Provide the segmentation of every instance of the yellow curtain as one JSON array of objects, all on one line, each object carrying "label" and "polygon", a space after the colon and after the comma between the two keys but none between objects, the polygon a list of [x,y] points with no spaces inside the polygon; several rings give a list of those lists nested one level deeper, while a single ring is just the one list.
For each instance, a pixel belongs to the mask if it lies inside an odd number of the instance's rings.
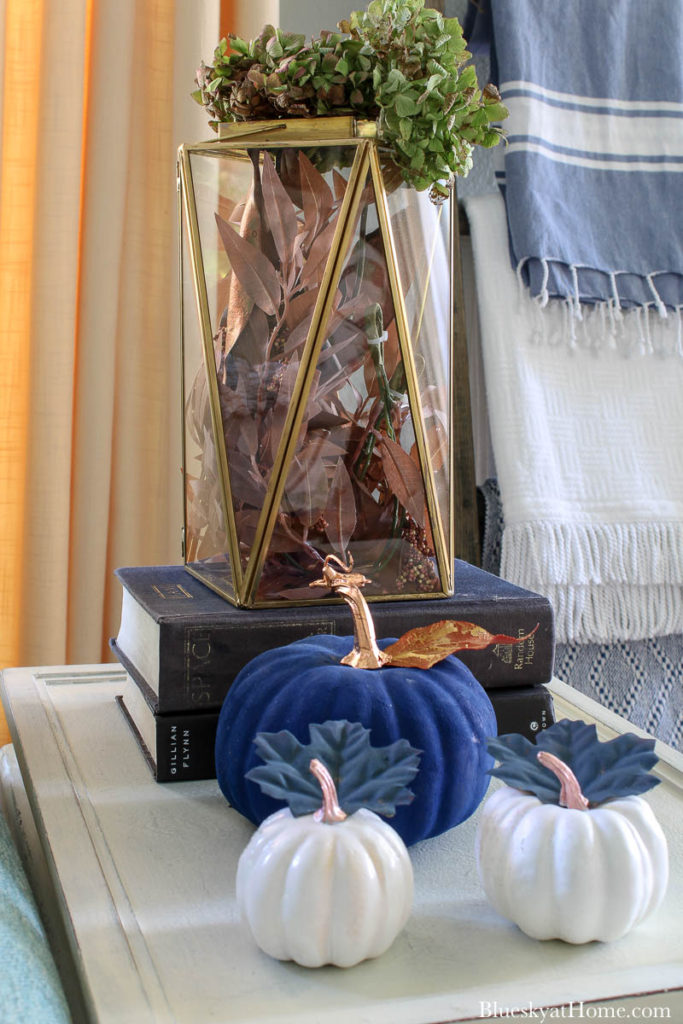
[{"label": "yellow curtain", "polygon": [[[171,307],[176,206],[172,127],[174,0],[147,0],[133,5],[103,2],[94,3],[89,51],[88,100],[85,133],[71,481],[69,581],[65,659],[69,662],[105,661],[121,598],[111,572],[117,566],[179,560],[179,522],[173,546],[169,537],[170,485],[167,468],[169,447],[177,438],[178,398],[170,408],[169,379],[177,358],[178,343]],[[82,583],[90,578],[106,582],[95,591]]]},{"label": "yellow curtain", "polygon": [[[19,648],[21,616],[21,581],[24,552],[24,523],[26,500],[26,442],[29,419],[30,391],[30,342],[32,323],[32,285],[37,213],[35,203],[40,98],[39,79],[43,54],[40,28],[44,4],[39,0],[24,2],[7,0],[4,29],[6,49],[3,79],[2,163],[0,185],[0,369],[2,376],[0,391],[0,500],[4,539],[0,547],[0,622],[3,659]],[[37,50],[35,58],[27,62],[25,54]],[[27,66],[28,79],[21,71]]]},{"label": "yellow curtain", "polygon": [[[178,143],[208,135],[204,113],[189,99],[194,71],[201,58],[210,56],[219,34],[219,0],[0,0],[2,147],[0,155],[0,497],[0,667],[109,661],[108,639],[118,629],[121,595],[112,570],[119,565],[179,561],[181,516],[179,362],[177,308],[175,153]],[[0,743],[7,739],[0,721]]]}]

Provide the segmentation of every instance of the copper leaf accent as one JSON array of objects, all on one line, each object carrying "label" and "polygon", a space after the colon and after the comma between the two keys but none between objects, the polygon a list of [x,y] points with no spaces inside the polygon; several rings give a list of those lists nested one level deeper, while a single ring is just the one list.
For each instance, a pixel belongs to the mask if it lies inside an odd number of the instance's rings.
[{"label": "copper leaf accent", "polygon": [[424,487],[420,469],[400,445],[383,434],[377,445],[377,451],[382,459],[384,471],[388,485],[400,503],[417,523],[424,528],[425,524],[425,504]]},{"label": "copper leaf accent", "polygon": [[231,264],[234,273],[251,299],[266,313],[272,315],[277,313],[281,299],[281,288],[276,271],[271,263],[261,251],[240,236],[220,215],[216,214],[216,219],[222,242]]},{"label": "copper leaf accent", "polygon": [[538,625],[529,633],[524,636],[516,637],[500,634],[494,635],[475,623],[451,620],[443,620],[424,627],[418,627],[407,632],[395,643],[384,650],[392,665],[398,666],[428,669],[448,656],[461,650],[482,649],[497,644],[508,645],[522,643],[535,633]]},{"label": "copper leaf accent", "polygon": [[299,151],[291,148],[284,148],[280,153],[280,180],[295,206],[301,209],[303,204],[300,174],[300,168],[298,156]]},{"label": "copper leaf accent", "polygon": [[336,217],[334,217],[315,239],[312,244],[301,275],[301,284],[319,284],[322,279],[326,263],[332,249],[332,243],[336,227]]},{"label": "copper leaf accent", "polygon": [[[281,514],[274,524],[268,540],[268,550],[270,554],[277,553],[292,552],[300,546],[300,538],[284,527],[285,519]],[[240,542],[250,548],[253,548],[261,518],[261,511],[259,507],[252,509],[243,509],[236,514],[236,521]]]},{"label": "copper leaf accent", "polygon": [[233,449],[230,454],[229,476],[233,500],[235,504],[246,504],[253,507],[260,508],[264,500],[266,491],[266,484],[256,469],[252,460],[240,451]]},{"label": "copper leaf accent", "polygon": [[293,458],[285,489],[285,497],[292,512],[304,525],[310,528],[319,518],[326,506],[328,498],[328,482],[324,463],[318,456],[319,445],[307,445],[298,456]]},{"label": "copper leaf accent", "polygon": [[262,309],[254,305],[246,325],[236,340],[232,354],[243,359],[253,366],[257,366],[265,363],[267,355],[267,344],[270,333],[268,319]]},{"label": "copper leaf accent", "polygon": [[347,185],[347,181],[339,172],[336,168],[334,168],[332,174],[333,183],[335,198],[338,202],[342,201],[344,197]]},{"label": "copper leaf accent", "polygon": [[299,151],[299,160],[301,180],[303,192],[302,196],[305,226],[310,239],[314,238],[326,221],[333,207],[333,198],[331,190],[320,173],[302,151]]},{"label": "copper leaf accent", "polygon": [[357,521],[355,496],[351,480],[342,458],[337,461],[336,468],[332,479],[326,508],[324,513],[327,537],[335,550],[344,558]]},{"label": "copper leaf accent", "polygon": [[283,369],[276,401],[274,406],[270,434],[270,449],[272,461],[276,459],[278,450],[281,443],[285,425],[292,401],[299,369],[299,359],[293,358]]},{"label": "copper leaf accent", "polygon": [[308,320],[309,324],[318,296],[317,290],[312,289],[301,292],[290,300],[285,320],[287,326],[291,332],[301,324]]},{"label": "copper leaf accent", "polygon": [[264,152],[263,161],[262,183],[264,199],[264,209],[282,267],[287,267],[291,260],[294,243],[299,227],[294,206],[279,178],[272,158],[268,152]]},{"label": "copper leaf accent", "polygon": [[[217,297],[220,311],[227,307],[226,332],[224,342],[224,354],[229,353],[248,322],[250,314],[254,307],[254,301],[242,285],[237,274],[231,270],[225,277],[218,289]],[[239,230],[239,236],[260,250],[262,231],[261,219],[255,196],[255,180],[251,187],[247,200],[242,209]],[[222,238],[221,226],[218,218],[223,216],[219,213],[217,217],[217,225]],[[254,169],[254,179],[258,172]],[[227,218],[223,221],[227,225]]]}]

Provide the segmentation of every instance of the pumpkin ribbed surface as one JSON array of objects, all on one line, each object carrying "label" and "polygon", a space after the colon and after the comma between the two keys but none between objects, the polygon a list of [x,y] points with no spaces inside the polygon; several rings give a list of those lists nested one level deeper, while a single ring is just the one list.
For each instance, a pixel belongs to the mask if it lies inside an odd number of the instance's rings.
[{"label": "pumpkin ribbed surface", "polygon": [[378,957],[390,946],[407,921],[411,910],[413,889],[412,866],[405,847],[392,828],[373,813],[362,809],[339,824],[320,824],[310,814],[295,819],[287,808],[263,822],[240,858],[236,882],[237,901],[259,947],[275,959],[292,960],[308,968],[331,964],[349,968],[363,959]]},{"label": "pumpkin ribbed surface", "polygon": [[507,787],[497,790],[482,808],[476,842],[479,870],[487,898],[500,914],[516,923],[529,937],[540,939],[560,939],[572,943],[613,940],[625,934],[661,903],[669,877],[666,841],[650,806],[638,795],[616,799],[589,810],[570,810]]},{"label": "pumpkin ribbed surface", "polygon": [[[368,670],[339,665],[340,659],[352,649],[353,638],[320,635],[259,655],[239,673],[228,693],[220,715],[216,741],[216,770],[220,788],[232,806],[257,825],[283,805],[262,793],[257,784],[244,778],[246,772],[260,763],[252,742],[257,733],[290,730],[301,743],[309,742],[308,724],[341,719],[361,723],[370,730],[372,744],[383,747],[403,737],[422,752],[419,772],[412,786],[415,797],[411,805],[399,807],[391,823],[407,845],[443,832],[467,818],[481,802],[489,784],[488,769],[494,764],[484,741],[497,733],[495,713],[487,695],[470,671],[452,655],[428,670],[393,667]],[[378,644],[382,648],[396,641],[387,638]]]}]

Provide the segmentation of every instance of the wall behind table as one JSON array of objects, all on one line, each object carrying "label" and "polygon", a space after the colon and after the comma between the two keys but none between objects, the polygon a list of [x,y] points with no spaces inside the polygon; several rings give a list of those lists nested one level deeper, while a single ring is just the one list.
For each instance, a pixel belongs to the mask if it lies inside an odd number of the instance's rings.
[{"label": "wall behind table", "polygon": [[235,24],[234,29],[235,34],[247,39],[255,38],[265,24],[270,23],[286,31],[306,34],[307,38],[318,35],[322,29],[335,30],[339,20],[349,15],[352,10],[363,8],[366,4],[352,0],[289,0],[236,0],[234,7]]}]

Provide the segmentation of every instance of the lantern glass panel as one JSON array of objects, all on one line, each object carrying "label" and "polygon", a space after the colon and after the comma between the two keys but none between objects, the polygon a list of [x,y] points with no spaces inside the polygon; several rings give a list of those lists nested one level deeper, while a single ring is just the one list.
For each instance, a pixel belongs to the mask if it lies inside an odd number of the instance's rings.
[{"label": "lantern glass panel", "polygon": [[[369,168],[359,189],[361,198],[353,220],[353,231],[346,244],[346,254],[332,288],[333,295],[297,441],[262,574],[257,598],[302,597],[326,554],[353,558],[356,569],[368,577],[367,596],[399,592],[420,593],[439,590],[439,577],[431,537],[424,481],[415,449],[415,434],[406,381],[408,369],[400,343],[384,238],[380,224],[375,190]],[[325,267],[320,265],[311,280],[316,291],[320,288]],[[302,335],[290,358],[300,361],[305,340]],[[291,386],[287,387],[284,408],[291,399]]]},{"label": "lantern glass panel", "polygon": [[200,322],[197,316],[188,233],[181,218],[182,299],[183,319],[182,373],[183,397],[183,458],[185,519],[184,534],[184,554],[186,563],[195,564],[215,576],[224,596],[235,597],[231,566],[227,555],[228,543],[210,400],[210,382],[205,370]]},{"label": "lantern glass panel", "polygon": [[366,588],[368,598],[439,596],[450,592],[452,550],[451,391],[452,322],[447,220],[450,212],[403,183],[375,140],[363,135],[337,140],[334,132],[321,143],[304,130],[300,141],[279,123],[260,141],[248,137],[181,148],[186,565],[192,572],[237,605],[264,606],[325,600],[308,588],[328,553],[348,560],[371,581]]},{"label": "lantern glass panel", "polygon": [[450,242],[450,203],[434,205],[426,191],[419,192],[402,183],[398,188],[387,190],[387,203],[401,292],[406,315],[407,329],[414,351],[426,445],[435,485],[435,493],[442,522],[448,523],[451,516],[451,446],[453,403],[451,379],[452,375],[451,330],[452,316]]}]

